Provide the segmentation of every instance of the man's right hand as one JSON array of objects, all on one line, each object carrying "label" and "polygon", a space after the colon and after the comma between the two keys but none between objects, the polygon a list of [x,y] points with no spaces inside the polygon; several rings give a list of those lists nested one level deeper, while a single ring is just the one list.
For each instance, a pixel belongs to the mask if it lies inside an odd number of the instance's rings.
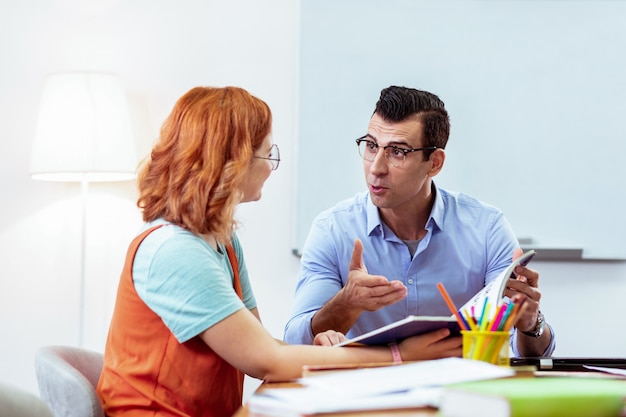
[{"label": "man's right hand", "polygon": [[347,333],[363,311],[375,311],[385,306],[393,304],[407,297],[407,289],[401,281],[390,281],[382,275],[370,275],[363,263],[363,243],[356,238],[349,268],[348,278],[345,286],[339,291],[314,315],[311,325],[314,334],[329,330]]},{"label": "man's right hand", "polygon": [[375,311],[381,308],[395,303],[403,299],[407,296],[407,289],[401,281],[396,280],[390,281],[385,277],[381,275],[370,275],[363,263],[363,243],[358,239],[356,239],[349,267],[348,279],[346,285],[341,291],[341,299],[344,304],[360,311]]}]

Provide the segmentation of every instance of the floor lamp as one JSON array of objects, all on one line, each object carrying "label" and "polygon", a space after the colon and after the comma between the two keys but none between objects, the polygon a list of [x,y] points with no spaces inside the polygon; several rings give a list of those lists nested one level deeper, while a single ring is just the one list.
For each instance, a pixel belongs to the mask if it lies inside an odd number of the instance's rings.
[{"label": "floor lamp", "polygon": [[31,175],[33,179],[66,182],[80,182],[82,199],[81,222],[80,282],[78,343],[81,347],[84,341],[85,285],[85,266],[88,183],[95,182],[127,181],[135,178],[137,160],[126,98],[119,77],[114,74],[99,72],[64,72],[51,74],[46,77],[41,98],[31,159]]}]

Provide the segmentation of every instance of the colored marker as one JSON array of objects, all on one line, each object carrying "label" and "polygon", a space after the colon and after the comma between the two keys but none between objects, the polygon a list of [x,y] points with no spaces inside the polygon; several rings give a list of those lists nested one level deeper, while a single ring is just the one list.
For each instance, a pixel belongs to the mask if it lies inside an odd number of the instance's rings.
[{"label": "colored marker", "polygon": [[490,328],[491,331],[497,331],[498,329],[504,313],[507,307],[505,304],[502,304],[498,310],[497,314]]},{"label": "colored marker", "polygon": [[462,330],[469,330],[469,326],[461,316],[458,311],[452,300],[441,282],[436,285],[448,307],[456,318],[458,323]]}]

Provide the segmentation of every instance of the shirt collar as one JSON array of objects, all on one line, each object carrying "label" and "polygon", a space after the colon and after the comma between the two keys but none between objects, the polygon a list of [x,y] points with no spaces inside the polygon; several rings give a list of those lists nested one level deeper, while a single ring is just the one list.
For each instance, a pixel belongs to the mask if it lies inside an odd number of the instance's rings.
[{"label": "shirt collar", "polygon": [[379,233],[382,233],[382,221],[377,207],[372,203],[369,192],[368,191],[366,195],[367,213],[367,232],[370,236],[377,228],[379,231]]},{"label": "shirt collar", "polygon": [[[435,195],[435,200],[428,220],[426,224],[427,229],[436,227],[442,231],[444,227],[444,218],[445,206],[443,198],[439,189],[433,181],[432,186],[432,191]],[[367,204],[367,231],[368,235],[372,234],[375,230],[379,230],[379,234],[383,232],[383,226],[378,209],[372,202],[368,191],[366,196]]]},{"label": "shirt collar", "polygon": [[445,208],[445,204],[443,199],[442,194],[439,189],[433,181],[432,186],[432,191],[435,195],[435,200],[428,220],[426,224],[427,229],[432,226],[436,227],[440,230],[444,229]]}]

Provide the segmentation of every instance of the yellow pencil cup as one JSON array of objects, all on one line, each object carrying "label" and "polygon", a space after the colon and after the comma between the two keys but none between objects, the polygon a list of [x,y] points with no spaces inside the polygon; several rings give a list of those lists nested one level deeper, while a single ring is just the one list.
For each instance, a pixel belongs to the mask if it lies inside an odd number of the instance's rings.
[{"label": "yellow pencil cup", "polygon": [[510,333],[507,331],[461,331],[463,340],[463,358],[478,360],[487,362],[498,365],[509,366],[509,339]]}]

